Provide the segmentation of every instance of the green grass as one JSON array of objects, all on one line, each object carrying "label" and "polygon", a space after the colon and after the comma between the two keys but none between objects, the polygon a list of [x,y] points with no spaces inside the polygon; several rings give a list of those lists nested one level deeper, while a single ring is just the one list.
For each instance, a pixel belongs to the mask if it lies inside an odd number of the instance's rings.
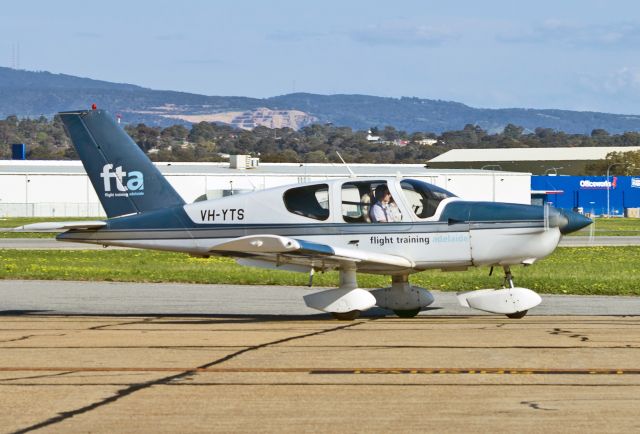
[{"label": "green grass", "polygon": [[[228,258],[195,258],[182,254],[139,250],[69,251],[47,250],[0,250],[0,279],[85,280],[125,281],[138,282],[175,282],[227,284],[276,285],[306,285],[309,279],[306,274],[242,267]],[[640,247],[595,247],[591,248],[560,248],[549,257],[529,267],[513,267],[516,285],[530,288],[541,293],[610,295],[640,295]],[[496,287],[502,284],[502,270],[496,269],[493,276],[488,276],[488,268],[474,269],[465,272],[445,273],[438,271],[424,272],[411,276],[412,284],[432,289],[457,291]],[[359,274],[360,287],[379,287],[390,286],[389,277]],[[313,284],[319,286],[337,286],[338,273],[317,273]]]},{"label": "green grass", "polygon": [[0,238],[33,238],[48,239],[55,238],[58,232],[0,232]]},{"label": "green grass", "polygon": [[595,236],[640,236],[640,219],[636,218],[595,218],[593,224],[569,235],[572,236],[589,236],[593,229]]}]

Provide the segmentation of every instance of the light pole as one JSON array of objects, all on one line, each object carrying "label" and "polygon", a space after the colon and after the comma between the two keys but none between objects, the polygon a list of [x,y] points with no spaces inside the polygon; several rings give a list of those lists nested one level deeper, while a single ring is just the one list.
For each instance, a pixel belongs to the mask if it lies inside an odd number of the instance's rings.
[{"label": "light pole", "polygon": [[610,190],[611,184],[609,181],[610,169],[615,166],[618,165],[624,165],[627,163],[613,163],[608,166],[606,175],[607,187],[607,218],[610,218]]}]

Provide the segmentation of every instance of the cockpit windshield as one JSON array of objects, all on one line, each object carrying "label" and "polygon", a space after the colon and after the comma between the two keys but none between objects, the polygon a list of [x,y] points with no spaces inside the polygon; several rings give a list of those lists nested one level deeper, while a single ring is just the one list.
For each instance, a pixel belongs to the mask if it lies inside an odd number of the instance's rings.
[{"label": "cockpit windshield", "polygon": [[431,184],[419,180],[407,179],[400,182],[401,188],[412,210],[418,218],[428,218],[434,215],[439,204],[442,200],[456,196],[452,193],[446,190]]}]

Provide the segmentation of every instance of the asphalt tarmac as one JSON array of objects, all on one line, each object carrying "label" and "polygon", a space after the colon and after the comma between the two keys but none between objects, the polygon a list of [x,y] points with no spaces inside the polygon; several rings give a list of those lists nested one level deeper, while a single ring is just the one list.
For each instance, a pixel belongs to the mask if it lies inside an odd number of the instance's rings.
[{"label": "asphalt tarmac", "polygon": [[435,292],[435,307],[412,319],[398,319],[376,308],[362,319],[344,323],[305,308],[300,297],[308,288],[82,282],[0,281],[0,431],[9,432],[254,432],[640,432],[640,303],[632,297],[544,297],[542,306],[520,321],[455,308],[452,294]]},{"label": "asphalt tarmac", "polygon": [[[316,287],[230,285],[183,284],[177,283],[80,282],[71,281],[0,280],[0,312],[27,312],[48,314],[97,315],[247,315],[308,316],[315,318],[329,318],[329,316],[307,307],[301,298],[311,292],[327,289]],[[530,311],[528,315],[640,315],[640,297],[620,296],[571,296],[542,294],[543,303]],[[429,316],[488,315],[482,312],[460,306],[454,292],[431,291],[436,301],[420,314]],[[376,317],[386,315],[387,311],[375,308],[363,314]]]}]

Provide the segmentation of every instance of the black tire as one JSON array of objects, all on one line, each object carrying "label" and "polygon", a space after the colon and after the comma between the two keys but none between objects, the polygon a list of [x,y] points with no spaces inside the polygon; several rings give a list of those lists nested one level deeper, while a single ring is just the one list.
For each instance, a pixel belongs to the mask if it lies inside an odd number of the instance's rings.
[{"label": "black tire", "polygon": [[524,310],[524,311],[517,312],[510,314],[506,314],[507,317],[511,319],[520,319],[524,317],[527,314],[528,310]]},{"label": "black tire", "polygon": [[331,314],[335,319],[343,321],[349,321],[357,319],[360,315],[361,312],[358,310],[352,310],[354,311],[344,312],[331,312]]},{"label": "black tire", "polygon": [[417,309],[403,310],[393,310],[393,311],[398,317],[403,318],[412,318],[418,315],[418,314],[421,310],[421,308],[415,308]]}]

